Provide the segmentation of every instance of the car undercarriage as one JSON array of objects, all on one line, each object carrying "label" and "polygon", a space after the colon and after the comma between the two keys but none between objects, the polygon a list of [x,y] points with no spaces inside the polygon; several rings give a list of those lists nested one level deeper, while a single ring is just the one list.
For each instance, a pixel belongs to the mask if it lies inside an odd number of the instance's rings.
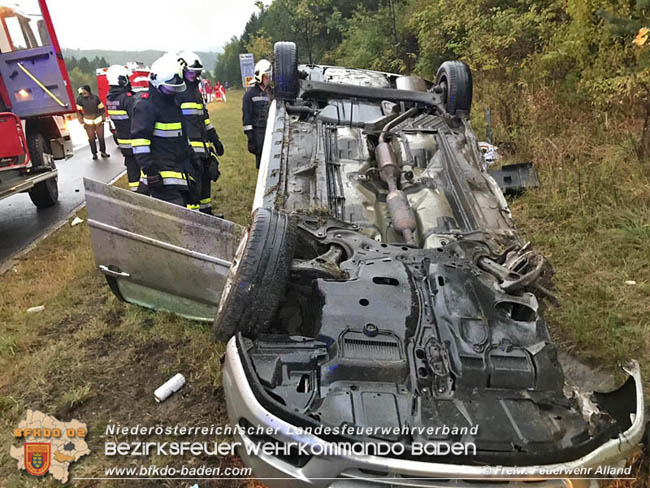
[{"label": "car undercarriage", "polygon": [[[332,436],[327,440],[412,443],[472,440],[478,449],[470,462],[481,465],[546,465],[578,459],[630,428],[637,409],[633,379],[619,391],[601,396],[588,417],[579,399],[568,394],[555,346],[541,312],[545,303],[553,303],[550,263],[517,234],[506,201],[478,151],[478,142],[467,118],[442,112],[435,106],[393,98],[379,102],[340,97],[357,91],[348,85],[312,95],[309,83],[348,83],[352,78],[368,92],[396,87],[390,75],[311,66],[303,68],[302,92],[296,101],[275,103],[273,128],[266,133],[283,144],[271,144],[265,158],[267,183],[257,188],[261,200],[294,215],[295,249],[285,292],[274,318],[263,330],[255,327],[236,340],[248,379],[268,409],[294,425],[315,428],[320,425],[393,428],[371,436]],[[469,460],[463,456],[409,456],[408,450],[401,458],[463,464]],[[457,435],[435,432],[440,425],[455,429]],[[629,406],[626,412],[610,409],[613,404]],[[466,433],[473,426],[479,426],[476,435]],[[391,198],[399,200],[400,206],[391,205]]]}]

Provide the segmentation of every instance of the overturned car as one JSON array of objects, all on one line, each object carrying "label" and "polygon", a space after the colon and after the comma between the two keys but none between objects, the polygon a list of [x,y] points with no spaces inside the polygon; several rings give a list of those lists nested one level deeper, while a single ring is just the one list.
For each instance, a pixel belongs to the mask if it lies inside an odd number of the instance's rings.
[{"label": "overturned car", "polygon": [[[124,301],[213,322],[217,338],[228,342],[222,378],[232,424],[270,427],[275,435],[240,434],[242,445],[264,442],[303,447],[272,454],[242,450],[240,454],[256,476],[272,486],[451,486],[507,477],[494,466],[517,466],[515,479],[543,481],[543,486],[565,486],[574,469],[616,464],[630,455],[640,442],[646,422],[638,363],[624,365],[630,378],[618,391],[584,394],[566,384],[556,348],[540,312],[544,302],[553,301],[550,264],[518,236],[502,191],[488,170],[468,119],[472,100],[472,79],[467,65],[453,61],[441,65],[435,82],[392,74],[336,67],[297,64],[295,44],[275,44],[275,100],[271,106],[251,225],[248,231],[230,222],[87,180],[86,192],[95,258],[113,291]],[[400,449],[333,452],[327,446],[361,444],[365,446],[400,445]],[[423,450],[423,445],[473,445],[472,453]],[[590,486],[588,480],[574,479],[571,486]]]}]

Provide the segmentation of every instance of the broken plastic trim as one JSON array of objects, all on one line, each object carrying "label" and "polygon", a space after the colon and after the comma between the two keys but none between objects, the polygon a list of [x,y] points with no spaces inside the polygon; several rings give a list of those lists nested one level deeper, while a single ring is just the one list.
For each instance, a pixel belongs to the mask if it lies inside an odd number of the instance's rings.
[{"label": "broken plastic trim", "polygon": [[[279,441],[300,442],[309,445],[317,444],[325,446],[330,443],[318,437],[305,433],[295,434],[295,426],[278,417],[265,408],[259,401],[252,390],[243,365],[240,351],[241,339],[235,336],[228,342],[223,372],[225,388],[231,421],[235,422],[243,417],[253,424],[276,429]],[[631,361],[621,367],[630,375],[634,383],[635,407],[636,412],[631,416],[631,426],[624,432],[606,442],[580,458],[566,462],[542,465],[518,466],[518,479],[553,479],[541,473],[556,472],[569,472],[579,468],[613,464],[627,457],[637,449],[644,433],[645,425],[644,403],[640,369],[638,361]],[[427,462],[397,458],[370,456],[347,455],[337,458],[337,469],[341,472],[351,468],[377,469],[412,476],[441,477],[486,478],[485,466]],[[289,475],[299,479],[309,479],[310,471],[319,472],[323,466],[307,466],[299,470],[284,463],[277,463],[271,456],[255,460],[255,465],[266,464],[265,469],[275,469],[282,470],[283,476]],[[616,391],[624,391],[625,386]],[[334,478],[336,473],[331,473]]]}]

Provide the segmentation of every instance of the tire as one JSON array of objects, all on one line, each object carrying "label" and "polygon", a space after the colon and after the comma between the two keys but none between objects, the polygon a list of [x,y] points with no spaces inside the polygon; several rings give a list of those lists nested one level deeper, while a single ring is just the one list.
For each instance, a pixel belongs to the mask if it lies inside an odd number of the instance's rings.
[{"label": "tire", "polygon": [[[37,208],[47,208],[53,206],[58,200],[58,185],[57,178],[55,177],[37,183],[29,192],[30,198]],[[28,148],[32,165],[32,173],[37,174],[46,170],[46,168],[55,169],[55,165],[53,160],[51,164],[46,165],[45,160],[46,143],[44,138],[39,132],[32,134],[28,134],[27,139]]]},{"label": "tire", "polygon": [[32,166],[32,171],[37,170],[41,170],[45,165],[45,158],[44,156],[47,151],[46,143],[44,138],[41,133],[35,132],[37,133],[28,133],[26,138]]},{"label": "tire", "polygon": [[297,97],[298,91],[297,49],[295,43],[291,42],[277,42],[274,47],[274,53],[275,65],[274,69],[275,97],[279,99],[288,100],[293,100]]},{"label": "tire", "polygon": [[241,241],[227,279],[213,326],[216,339],[224,342],[238,332],[250,338],[255,338],[258,333],[268,331],[284,295],[294,252],[296,239],[296,227],[286,214],[260,208],[256,212],[250,229]]},{"label": "tire", "polygon": [[460,61],[445,61],[439,68],[436,77],[436,84],[443,86],[445,95],[447,112],[453,115],[465,116],[469,116],[471,108],[473,95],[473,84],[471,72],[467,64]]}]

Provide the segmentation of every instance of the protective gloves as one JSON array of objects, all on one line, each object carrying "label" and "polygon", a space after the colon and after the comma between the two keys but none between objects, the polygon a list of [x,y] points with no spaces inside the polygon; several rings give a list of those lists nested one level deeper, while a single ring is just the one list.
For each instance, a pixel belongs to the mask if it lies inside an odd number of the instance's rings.
[{"label": "protective gloves", "polygon": [[145,171],[147,178],[147,184],[149,188],[159,188],[164,186],[163,180],[159,173],[157,169],[150,165]]},{"label": "protective gloves", "polygon": [[217,156],[222,156],[224,153],[224,147],[217,134],[214,140],[215,149]]},{"label": "protective gloves", "polygon": [[257,153],[256,152],[256,146],[253,131],[247,131],[246,134],[248,138],[248,151],[253,154]]}]

